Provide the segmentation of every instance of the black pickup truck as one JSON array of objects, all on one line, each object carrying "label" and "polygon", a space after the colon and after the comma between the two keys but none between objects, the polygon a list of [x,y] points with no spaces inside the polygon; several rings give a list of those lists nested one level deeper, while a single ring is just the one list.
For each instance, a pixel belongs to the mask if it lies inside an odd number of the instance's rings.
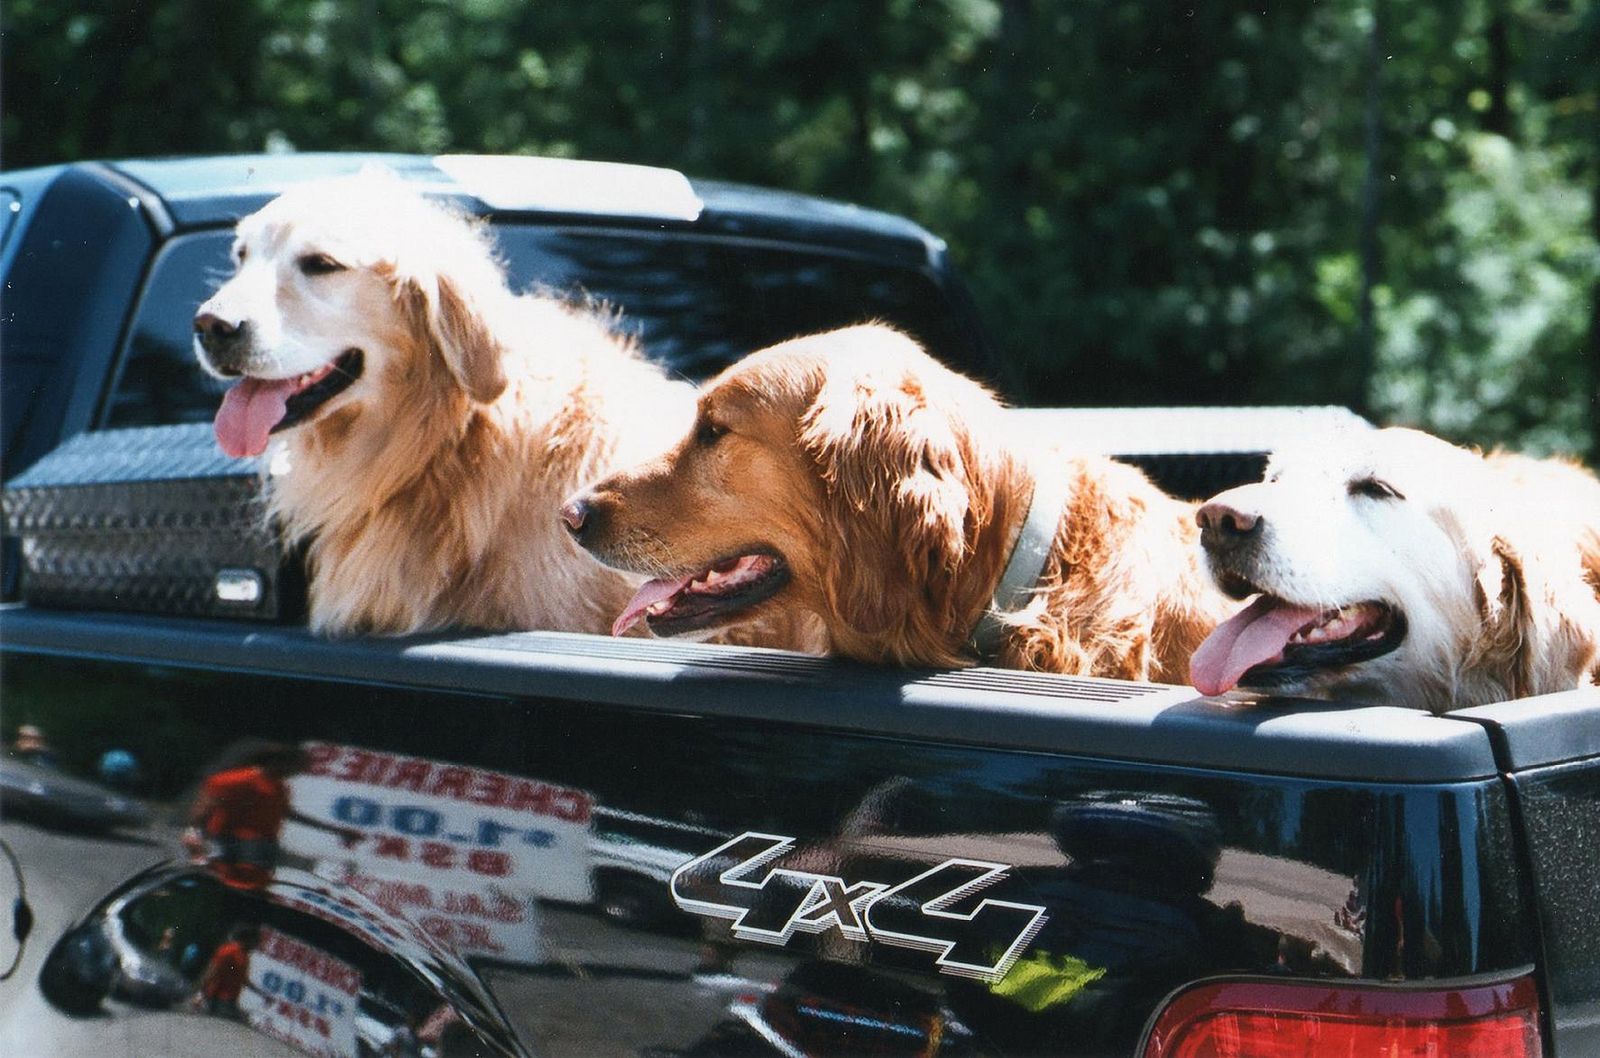
[{"label": "black pickup truck", "polygon": [[[1188,688],[977,669],[931,672],[870,668],[771,651],[544,633],[328,641],[286,624],[42,608],[17,601],[17,541],[8,540],[7,602],[0,614],[4,734],[0,890],[14,907],[14,938],[0,944],[0,1053],[11,1055],[1085,1055],[1203,1058],[1513,1058],[1600,1055],[1600,700],[1587,691],[1428,716],[1402,701],[1373,709],[1291,700],[1204,699]],[[522,181],[507,161],[389,156],[378,161],[491,221],[515,278],[616,303],[651,352],[696,378],[767,342],[868,317],[896,321],[954,366],[1005,385],[938,241],[903,219],[789,195],[567,162]],[[219,394],[191,363],[190,315],[227,264],[230,225],[290,183],[371,160],[337,155],[139,161],[0,174],[4,467],[8,481],[68,437],[107,428],[209,421]],[[1250,477],[1274,438],[1317,417],[1266,411],[1028,411],[1041,425],[1142,464],[1170,489],[1193,495]]]}]

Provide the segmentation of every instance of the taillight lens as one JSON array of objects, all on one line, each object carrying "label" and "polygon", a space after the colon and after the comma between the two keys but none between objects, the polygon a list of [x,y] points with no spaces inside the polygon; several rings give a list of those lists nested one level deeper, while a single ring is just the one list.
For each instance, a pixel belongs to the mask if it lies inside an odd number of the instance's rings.
[{"label": "taillight lens", "polygon": [[1503,983],[1469,988],[1422,990],[1299,984],[1242,982],[1202,985],[1177,995],[1164,1009],[1146,1039],[1142,1058],[1538,1058],[1543,1053],[1538,1023],[1538,997],[1532,980],[1525,977]]}]

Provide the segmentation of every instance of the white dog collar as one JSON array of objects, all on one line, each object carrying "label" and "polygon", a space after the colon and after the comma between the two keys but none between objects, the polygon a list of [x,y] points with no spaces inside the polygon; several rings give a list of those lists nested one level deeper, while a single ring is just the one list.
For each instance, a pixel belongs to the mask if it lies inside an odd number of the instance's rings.
[{"label": "white dog collar", "polygon": [[969,641],[980,660],[992,659],[998,652],[1005,629],[1005,617],[1025,607],[1031,599],[1052,548],[1069,492],[1066,474],[1042,474],[1035,471],[1034,486],[1025,520],[990,603],[979,619]]}]

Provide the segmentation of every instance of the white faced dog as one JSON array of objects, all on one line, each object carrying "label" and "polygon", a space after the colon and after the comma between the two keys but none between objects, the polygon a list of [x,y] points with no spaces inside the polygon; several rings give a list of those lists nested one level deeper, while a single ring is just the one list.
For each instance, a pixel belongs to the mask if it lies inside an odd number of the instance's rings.
[{"label": "white faced dog", "polygon": [[1345,701],[1410,705],[1435,711],[1573,688],[1595,681],[1600,652],[1600,482],[1576,465],[1501,454],[1486,457],[1413,430],[1389,429],[1342,434],[1335,444],[1282,453],[1270,462],[1264,481],[1221,493],[1198,511],[1207,561],[1217,584],[1234,598],[1255,600],[1215,630],[1192,656],[1191,681],[1204,694],[1219,694],[1237,685],[1276,693],[1326,696]]},{"label": "white faced dog", "polygon": [[234,380],[214,420],[218,443],[230,456],[258,455],[275,446],[268,501],[289,541],[309,541],[311,626],[324,633],[404,633],[442,627],[604,632],[639,580],[600,566],[572,541],[554,514],[562,497],[623,461],[636,461],[664,447],[693,419],[693,392],[644,358],[599,315],[548,297],[518,294],[509,287],[487,228],[425,198],[381,170],[294,187],[237,225],[234,273],[200,308],[195,320],[197,356],[207,372]]}]

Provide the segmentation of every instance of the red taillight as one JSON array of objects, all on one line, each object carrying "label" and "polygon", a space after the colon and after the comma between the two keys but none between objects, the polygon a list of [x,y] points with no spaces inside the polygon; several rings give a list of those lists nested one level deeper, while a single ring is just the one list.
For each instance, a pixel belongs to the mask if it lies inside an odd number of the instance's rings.
[{"label": "red taillight", "polygon": [[1538,1058],[1543,1054],[1539,1029],[1537,991],[1531,979],[1525,977],[1499,984],[1456,989],[1428,990],[1253,982],[1202,985],[1177,995],[1164,1009],[1146,1039],[1142,1058]]}]

